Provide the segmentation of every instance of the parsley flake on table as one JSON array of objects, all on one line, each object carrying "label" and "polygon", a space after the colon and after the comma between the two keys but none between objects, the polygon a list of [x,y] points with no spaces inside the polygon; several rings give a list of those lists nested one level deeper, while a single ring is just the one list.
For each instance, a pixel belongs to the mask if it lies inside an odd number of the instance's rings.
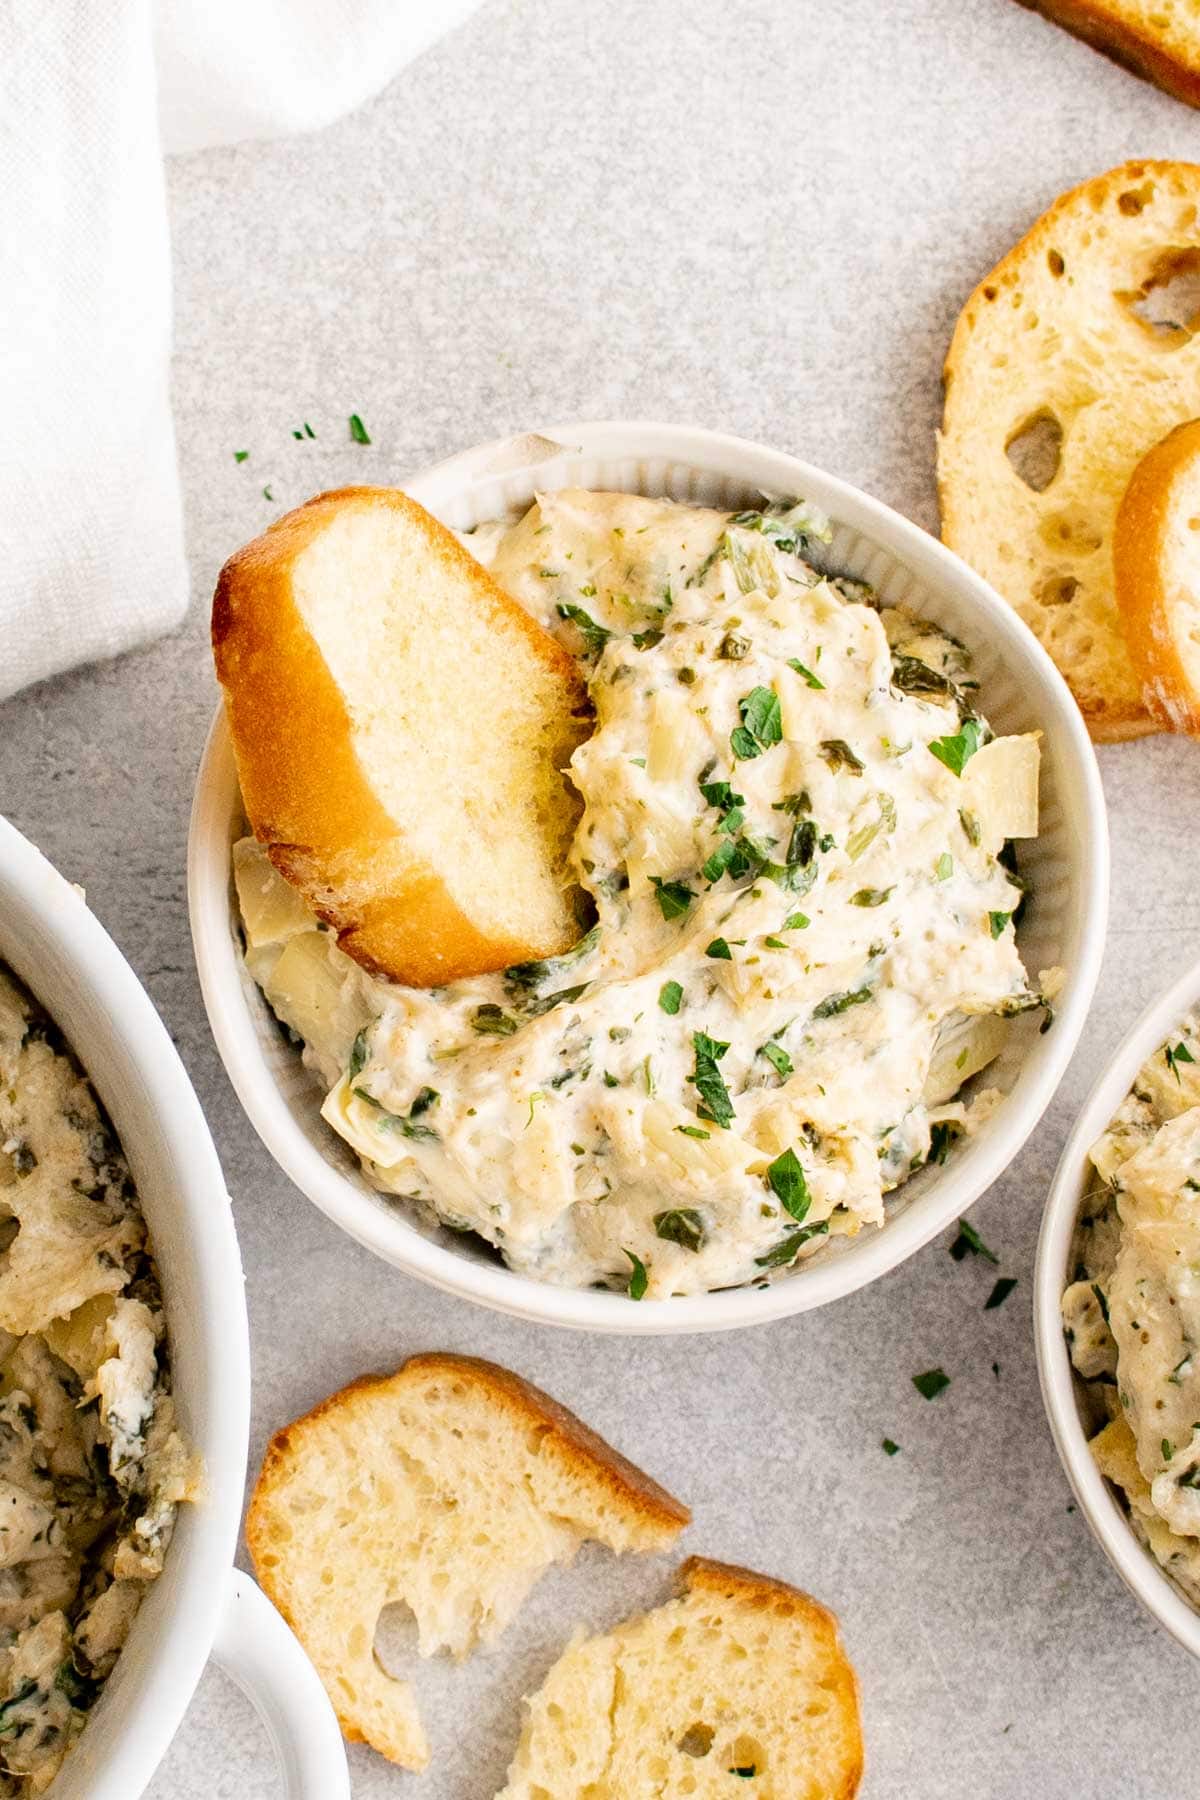
[{"label": "parsley flake on table", "polygon": [[950,1379],[941,1368],[937,1367],[912,1377],[912,1381],[918,1392],[928,1401],[932,1400],[950,1385]]},{"label": "parsley flake on table", "polygon": [[360,415],[353,413],[348,418],[350,437],[356,443],[362,445],[370,445],[372,441]]},{"label": "parsley flake on table", "polygon": [[236,464],[241,464],[249,458],[250,452],[246,450],[239,450],[232,453]]},{"label": "parsley flake on table", "polygon": [[881,1446],[885,1454],[892,1458],[898,1453],[900,1446],[892,1439],[886,1437],[881,1440]]},{"label": "parsley flake on table", "polygon": [[999,1260],[993,1251],[986,1245],[977,1231],[966,1219],[960,1219],[958,1223],[958,1234],[950,1246],[950,1255],[957,1261],[961,1261],[968,1253],[981,1256],[995,1265]]},{"label": "parsley flake on table", "polygon": [[984,1310],[992,1310],[1002,1305],[1018,1284],[1017,1278],[1002,1277],[997,1279],[984,1305]]},{"label": "parsley flake on table", "polygon": [[964,720],[957,734],[932,740],[928,745],[931,754],[959,778],[968,761],[982,746],[984,739],[984,728],[978,719],[970,718]]}]

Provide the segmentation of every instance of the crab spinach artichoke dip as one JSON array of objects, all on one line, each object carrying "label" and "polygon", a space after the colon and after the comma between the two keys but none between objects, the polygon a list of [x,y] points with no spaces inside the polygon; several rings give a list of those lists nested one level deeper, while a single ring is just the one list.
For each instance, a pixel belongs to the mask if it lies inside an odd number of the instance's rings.
[{"label": "crab spinach artichoke dip", "polygon": [[1090,1391],[1094,1426],[1107,1419],[1090,1444],[1100,1470],[1124,1495],[1134,1531],[1193,1604],[1200,1607],[1200,1012],[1193,1012],[1144,1066],[1109,1127],[1090,1152],[1096,1178],[1082,1205],[1074,1249],[1074,1279],[1063,1296],[1062,1313],[1073,1366]]},{"label": "crab spinach artichoke dip", "polygon": [[49,1787],[119,1655],[147,1585],[161,1572],[179,1501],[192,1496],[196,1478],[192,1457],[175,1427],[159,1284],[129,1167],[95,1095],[56,1027],[0,965],[0,1800],[26,1800]]},{"label": "crab spinach artichoke dip", "polygon": [[517,523],[482,526],[463,539],[504,588],[576,654],[588,676],[596,727],[569,765],[584,804],[572,850],[573,868],[596,922],[569,954],[429,991],[368,977],[323,933],[250,838],[234,847],[249,969],[328,1090],[323,1117],[357,1151],[370,1182],[490,1241],[516,1271],[560,1285],[621,1287],[638,1300],[771,1279],[834,1238],[883,1222],[885,1195],[973,1124],[959,1088],[1000,1052],[1011,1016],[1044,1005],[1047,981],[1031,987],[1017,948],[1012,917],[1022,898],[1009,840],[1037,833],[1038,734],[995,739],[978,711],[964,647],[924,620],[881,606],[864,583],[821,576],[810,563],[830,529],[802,503],[732,514],[621,494],[569,491],[542,496]]}]

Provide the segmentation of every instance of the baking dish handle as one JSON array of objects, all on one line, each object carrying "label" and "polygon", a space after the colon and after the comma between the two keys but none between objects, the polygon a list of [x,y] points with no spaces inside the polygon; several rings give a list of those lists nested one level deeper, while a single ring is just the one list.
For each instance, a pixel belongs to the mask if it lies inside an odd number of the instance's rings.
[{"label": "baking dish handle", "polygon": [[248,1575],[235,1568],[231,1573],[213,1651],[216,1662],[245,1692],[266,1726],[283,1775],[285,1800],[350,1800],[350,1783],[342,1737],[331,1703],[311,1663],[271,1602]]}]

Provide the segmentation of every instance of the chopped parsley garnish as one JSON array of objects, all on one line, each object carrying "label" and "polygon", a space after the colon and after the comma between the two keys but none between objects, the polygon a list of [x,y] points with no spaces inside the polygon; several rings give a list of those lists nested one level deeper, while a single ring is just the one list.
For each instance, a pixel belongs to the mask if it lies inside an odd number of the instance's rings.
[{"label": "chopped parsley garnish", "polygon": [[1174,1447],[1170,1440],[1164,1438],[1161,1442],[1160,1448],[1163,1462],[1169,1464],[1173,1457],[1174,1453]]},{"label": "chopped parsley garnish", "polygon": [[361,445],[369,445],[372,441],[360,415],[352,412],[348,421],[351,440]]},{"label": "chopped parsley garnish", "polygon": [[957,1236],[950,1246],[950,1255],[957,1261],[961,1261],[968,1253],[982,1256],[994,1265],[998,1264],[999,1259],[991,1249],[986,1245],[977,1231],[966,1219],[960,1219],[958,1223],[959,1227]]},{"label": "chopped parsley garnish", "polygon": [[997,939],[1002,936],[1012,916],[1010,912],[990,911],[988,915],[990,932],[993,939]]},{"label": "chopped parsley garnish", "polygon": [[705,1241],[704,1227],[699,1213],[695,1209],[683,1208],[664,1211],[654,1216],[654,1224],[657,1236],[666,1241],[673,1242],[690,1251],[697,1252],[702,1248]]},{"label": "chopped parsley garnish", "polygon": [[235,463],[241,464],[248,459],[250,454],[249,451],[243,450],[233,452]]},{"label": "chopped parsley garnish", "polygon": [[352,1046],[348,1068],[348,1081],[353,1082],[365,1066],[368,1057],[367,1042],[370,1027],[364,1027],[357,1033]]},{"label": "chopped parsley garnish", "polygon": [[820,1001],[813,1009],[812,1017],[817,1021],[840,1015],[853,1006],[867,1002],[872,998],[872,989],[866,985],[858,989],[833,994]]},{"label": "chopped parsley garnish", "polygon": [[505,1011],[496,1003],[484,1003],[476,1008],[471,1021],[473,1029],[478,1033],[485,1035],[508,1036],[513,1035],[518,1029],[518,1021]]},{"label": "chopped parsley garnish", "polygon": [[824,690],[826,685],[814,672],[798,659],[787,659],[788,666],[800,675],[811,689],[818,690]]},{"label": "chopped parsley garnish", "polygon": [[682,985],[675,980],[668,980],[660,990],[658,998],[658,1005],[663,1012],[673,1016],[679,1013],[683,995]]},{"label": "chopped parsley garnish", "polygon": [[885,889],[871,888],[860,889],[850,898],[850,904],[862,908],[874,908],[883,905],[895,890],[893,886]]},{"label": "chopped parsley garnish", "polygon": [[559,616],[575,625],[584,641],[587,651],[591,654],[600,654],[612,634],[607,628],[601,625],[584,609],[572,603],[566,602],[558,602],[557,609]]},{"label": "chopped parsley garnish", "polygon": [[943,852],[938,859],[935,869],[936,878],[940,883],[947,880],[953,875],[953,859],[949,852]]},{"label": "chopped parsley garnish", "polygon": [[636,1301],[643,1299],[647,1290],[648,1280],[646,1267],[639,1257],[627,1248],[622,1251],[629,1259],[632,1266],[628,1279],[627,1291],[630,1298]]},{"label": "chopped parsley garnish", "polygon": [[913,1384],[921,1395],[927,1400],[932,1400],[950,1385],[950,1379],[939,1366],[912,1377]]},{"label": "chopped parsley garnish", "polygon": [[706,946],[705,955],[710,958],[720,960],[732,960],[732,953],[728,942],[722,937],[716,937]]},{"label": "chopped parsley garnish", "polygon": [[702,1032],[695,1032],[692,1038],[695,1061],[694,1073],[688,1078],[695,1086],[702,1102],[697,1108],[698,1115],[727,1130],[736,1116],[729,1093],[718,1066],[729,1047],[728,1043],[717,1041]]},{"label": "chopped parsley garnish", "polygon": [[735,792],[729,782],[725,780],[701,781],[699,785],[702,794],[707,803],[722,811],[742,806],[744,802],[744,796]]},{"label": "chopped parsley garnish", "polygon": [[789,1147],[766,1170],[767,1183],[786,1212],[799,1224],[805,1219],[811,1204],[811,1196],[803,1169],[793,1150]]},{"label": "chopped parsley garnish", "polygon": [[701,876],[710,883],[715,883],[729,869],[737,854],[737,846],[732,838],[725,838],[705,861],[701,869]]},{"label": "chopped parsley garnish", "polygon": [[383,1109],[380,1102],[365,1089],[357,1086],[352,1089],[354,1096],[375,1109],[379,1116],[377,1122],[380,1129],[399,1130],[404,1137],[411,1139],[435,1140],[438,1134],[428,1125],[417,1123],[423,1113],[427,1112],[440,1098],[438,1091],[427,1087],[420,1089],[414,1099],[407,1115],[394,1114]]},{"label": "chopped parsley garnish", "polygon": [[689,1125],[679,1125],[674,1129],[681,1134],[706,1141],[710,1139],[712,1134],[700,1127]]},{"label": "chopped parsley garnish", "polygon": [[766,1268],[782,1267],[791,1263],[804,1245],[812,1239],[828,1233],[828,1221],[822,1221],[791,1233],[765,1255],[755,1258],[756,1266]]},{"label": "chopped parsley garnish", "polygon": [[963,1127],[954,1121],[938,1121],[932,1125],[930,1135],[930,1146],[927,1161],[937,1164],[945,1164],[951,1145],[957,1136],[961,1134]]},{"label": "chopped parsley garnish", "polygon": [[635,647],[640,651],[652,648],[662,641],[663,631],[656,627],[632,634],[632,641]]},{"label": "chopped parsley garnish", "polygon": [[865,766],[861,760],[851,749],[844,739],[821,740],[819,748],[823,758],[832,770],[844,769],[849,773],[860,776],[864,773]]},{"label": "chopped parsley garnish", "polygon": [[1173,1047],[1167,1046],[1164,1050],[1164,1056],[1168,1068],[1175,1076],[1177,1083],[1182,1084],[1177,1064],[1195,1064],[1196,1059],[1189,1050],[1185,1042],[1181,1041]]},{"label": "chopped parsley garnish", "polygon": [[984,739],[984,728],[978,719],[966,718],[957,734],[932,740],[928,745],[930,752],[956,776],[960,777],[968,761],[982,746]]},{"label": "chopped parsley garnish", "polygon": [[814,820],[810,818],[798,820],[791,833],[785,857],[786,865],[790,868],[798,867],[806,868],[811,864],[816,853],[818,842],[818,829]]},{"label": "chopped parsley garnish", "polygon": [[881,1446],[885,1454],[892,1458],[898,1453],[900,1446],[892,1439],[886,1437],[881,1440]]},{"label": "chopped parsley garnish", "polygon": [[776,1041],[768,1041],[761,1046],[758,1053],[768,1060],[781,1078],[786,1078],[794,1072],[792,1060],[786,1050]]},{"label": "chopped parsley garnish", "polygon": [[794,912],[788,916],[784,923],[783,930],[806,929],[811,922],[808,916],[801,912]]},{"label": "chopped parsley garnish", "polygon": [[782,740],[781,709],[779,699],[772,689],[758,686],[739,701],[738,708],[741,724],[731,733],[731,747],[738,760],[750,760]]},{"label": "chopped parsley garnish", "polygon": [[991,1310],[1001,1306],[1018,1284],[1016,1278],[1001,1277],[997,1279],[984,1306],[984,1310]]},{"label": "chopped parsley garnish", "polygon": [[1109,1323],[1109,1308],[1107,1298],[1098,1283],[1092,1282],[1092,1291],[1097,1301],[1103,1321],[1107,1324]]},{"label": "chopped parsley garnish", "polygon": [[269,485],[263,487],[262,492],[262,497],[269,502],[274,503],[274,497]]},{"label": "chopped parsley garnish", "polygon": [[981,829],[979,823],[974,814],[965,809],[960,809],[959,814],[961,826],[969,844],[973,847],[979,847],[981,840]]},{"label": "chopped parsley garnish", "polygon": [[765,946],[772,949],[779,950],[786,950],[790,948],[788,944],[780,938],[768,935],[763,940]]},{"label": "chopped parsley garnish", "polygon": [[682,881],[668,881],[652,875],[651,882],[655,890],[663,919],[669,921],[685,914],[695,896]]}]

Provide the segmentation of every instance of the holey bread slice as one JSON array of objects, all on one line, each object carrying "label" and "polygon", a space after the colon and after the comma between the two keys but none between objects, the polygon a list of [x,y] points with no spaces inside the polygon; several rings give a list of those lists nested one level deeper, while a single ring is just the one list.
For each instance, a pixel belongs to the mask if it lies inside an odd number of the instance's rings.
[{"label": "holey bread slice", "polygon": [[1200,419],[1181,425],[1148,452],[1135,469],[1118,511],[1113,542],[1114,581],[1127,644],[1143,684],[1145,699],[1155,718],[1169,730],[1200,735]]},{"label": "holey bread slice", "polygon": [[1121,739],[1158,729],[1122,631],[1113,585],[1113,528],[1120,499],[1141,456],[1176,425],[1200,413],[1200,169],[1189,163],[1138,161],[1087,182],[1060,198],[970,296],[954,332],[945,367],[946,392],[938,471],[944,539],[998,589],[1037,633],[1069,681],[1096,739]]},{"label": "holey bread slice", "polygon": [[575,1637],[528,1706],[522,1736],[500,1800],[721,1800],[742,1793],[778,1800],[848,1800],[857,1792],[864,1764],[856,1679],[841,1646],[836,1619],[809,1596],[774,1579],[695,1557],[680,1570],[678,1598],[597,1638]]},{"label": "holey bread slice", "polygon": [[247,814],[276,867],[337,932],[340,946],[367,969],[413,985],[429,986],[564,951],[581,933],[567,857],[581,806],[563,770],[588,728],[588,694],[574,661],[483,569],[448,530],[399,490],[361,487],[324,494],[283,517],[224,565],[213,602],[212,634]]},{"label": "holey bread slice", "polygon": [[445,1649],[458,1659],[502,1633],[538,1577],[553,1563],[569,1561],[582,1541],[597,1540],[615,1551],[664,1551],[690,1519],[689,1511],[550,1398],[518,1377],[490,1363],[446,1354],[411,1358],[395,1375],[359,1380],[275,1435],[268,1449],[247,1517],[247,1539],[260,1582],[299,1637],[323,1680],[348,1739],[365,1740],[389,1759],[416,1771],[430,1755],[411,1687],[385,1673],[372,1650],[381,1610],[403,1601],[414,1615],[423,1657]]}]

